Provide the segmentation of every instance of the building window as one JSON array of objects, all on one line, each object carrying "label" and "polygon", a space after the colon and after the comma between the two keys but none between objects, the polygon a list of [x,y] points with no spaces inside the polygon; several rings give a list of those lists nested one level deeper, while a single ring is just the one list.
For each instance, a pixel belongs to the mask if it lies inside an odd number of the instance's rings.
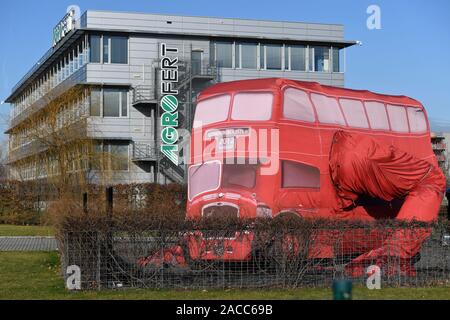
[{"label": "building window", "polygon": [[341,49],[334,47],[332,47],[332,52],[333,68],[333,72],[341,72],[340,67],[340,54],[339,50]]},{"label": "building window", "polygon": [[270,70],[281,70],[282,66],[282,46],[280,45],[273,44],[269,44],[264,46],[265,48],[265,69]]},{"label": "building window", "polygon": [[95,63],[100,63],[101,61],[101,55],[100,57],[101,50],[100,45],[101,41],[101,37],[97,35],[91,35],[89,39],[90,53],[90,62]]},{"label": "building window", "polygon": [[90,35],[90,62],[95,63],[105,63],[128,64],[128,38],[124,37],[112,36],[108,36]]},{"label": "building window", "polygon": [[256,69],[257,67],[257,49],[258,45],[255,43],[243,43],[239,44],[236,44],[236,68]]},{"label": "building window", "polygon": [[286,65],[286,69],[288,69],[298,71],[306,71],[306,47],[302,45],[296,45],[294,46],[290,46],[290,67],[287,63]]},{"label": "building window", "polygon": [[310,64],[309,62],[310,71],[327,72],[331,71],[330,70],[330,49],[329,47],[321,46],[312,46],[314,47],[310,47]]},{"label": "building window", "polygon": [[97,88],[91,90],[90,99],[90,115],[93,116],[100,116],[101,114],[101,90]]},{"label": "building window", "polygon": [[103,36],[103,63],[107,63],[111,62],[109,60],[110,37],[106,36]]},{"label": "building window", "polygon": [[117,117],[128,117],[128,89],[107,88],[103,89],[99,88],[93,88],[90,93],[90,116]]},{"label": "building window", "polygon": [[103,142],[103,151],[106,155],[107,163],[107,169],[112,170],[129,171],[129,145],[128,141],[113,141],[109,142]]},{"label": "building window", "polygon": [[103,90],[103,117],[127,117],[128,106],[127,91],[126,89],[121,89],[109,88]]},{"label": "building window", "polygon": [[111,63],[126,64],[128,63],[128,39],[125,37],[111,37],[110,39],[111,55]]},{"label": "building window", "polygon": [[232,59],[233,43],[229,43],[217,42],[216,45],[216,62],[218,67],[231,68],[232,68]]}]

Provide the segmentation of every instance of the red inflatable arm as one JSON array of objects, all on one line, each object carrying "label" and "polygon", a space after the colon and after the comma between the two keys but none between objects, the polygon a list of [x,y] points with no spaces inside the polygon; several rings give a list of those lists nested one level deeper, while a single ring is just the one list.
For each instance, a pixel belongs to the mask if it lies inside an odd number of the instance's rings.
[{"label": "red inflatable arm", "polygon": [[[343,209],[352,207],[357,199],[362,195],[389,201],[396,199],[404,199],[403,204],[395,218],[401,220],[431,222],[437,219],[445,188],[445,178],[441,170],[431,163],[417,158],[393,146],[380,145],[373,138],[363,135],[338,131],[334,137],[330,157],[330,173]],[[421,244],[429,235],[431,231],[427,228],[411,230],[407,229],[397,231],[387,237],[380,247],[363,254],[352,261],[350,267],[353,274],[362,272],[361,267],[364,262],[368,260],[381,262],[388,257],[396,256],[401,261],[410,259],[420,251]],[[400,270],[407,273],[412,271],[400,266]]]}]

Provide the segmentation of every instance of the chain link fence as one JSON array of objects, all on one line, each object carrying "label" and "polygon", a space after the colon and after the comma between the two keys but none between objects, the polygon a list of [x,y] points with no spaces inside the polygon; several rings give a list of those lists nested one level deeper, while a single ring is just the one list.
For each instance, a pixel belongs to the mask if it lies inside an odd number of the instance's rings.
[{"label": "chain link fence", "polygon": [[441,222],[430,225],[415,223],[377,223],[313,221],[275,223],[270,221],[233,224],[224,228],[219,222],[213,226],[184,223],[173,225],[149,223],[117,224],[103,220],[87,227],[70,228],[70,224],[61,229],[58,237],[63,273],[69,265],[76,265],[81,269],[81,289],[118,288],[122,287],[203,289],[208,288],[270,288],[327,287],[334,279],[345,278],[364,285],[369,275],[375,269],[367,270],[371,266],[379,266],[382,286],[429,286],[450,284],[450,229],[447,222]]}]

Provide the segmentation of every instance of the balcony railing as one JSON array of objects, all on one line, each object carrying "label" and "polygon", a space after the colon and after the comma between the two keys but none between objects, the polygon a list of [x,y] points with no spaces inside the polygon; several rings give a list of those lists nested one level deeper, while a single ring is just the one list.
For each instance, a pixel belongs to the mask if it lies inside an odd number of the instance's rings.
[{"label": "balcony railing", "polygon": [[134,142],[133,145],[133,151],[132,158],[133,156],[133,161],[155,161],[157,160],[157,156],[156,149],[154,144],[144,143],[138,142]]},{"label": "balcony railing", "polygon": [[149,85],[140,85],[133,88],[133,103],[134,105],[142,103],[156,103],[157,101],[155,93],[155,89],[153,86]]},{"label": "balcony railing", "polygon": [[445,150],[446,148],[446,144],[444,143],[433,143],[432,146],[433,149],[438,150]]}]

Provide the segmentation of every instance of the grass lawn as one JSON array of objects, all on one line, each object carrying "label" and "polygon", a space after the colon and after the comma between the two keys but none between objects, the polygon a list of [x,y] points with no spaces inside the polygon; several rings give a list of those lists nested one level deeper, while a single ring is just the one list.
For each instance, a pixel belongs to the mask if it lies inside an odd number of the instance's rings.
[{"label": "grass lawn", "polygon": [[[166,290],[132,289],[73,292],[65,290],[63,281],[59,274],[59,260],[56,252],[0,252],[0,299],[331,299],[331,289],[325,289],[257,290],[210,290],[206,291],[198,290]],[[378,290],[370,290],[360,287],[356,287],[353,294],[353,299],[450,299],[450,287],[424,288],[389,288]]]},{"label": "grass lawn", "polygon": [[53,228],[50,226],[33,226],[35,225],[28,226],[10,225],[0,224],[0,236],[53,236],[54,234]]}]

